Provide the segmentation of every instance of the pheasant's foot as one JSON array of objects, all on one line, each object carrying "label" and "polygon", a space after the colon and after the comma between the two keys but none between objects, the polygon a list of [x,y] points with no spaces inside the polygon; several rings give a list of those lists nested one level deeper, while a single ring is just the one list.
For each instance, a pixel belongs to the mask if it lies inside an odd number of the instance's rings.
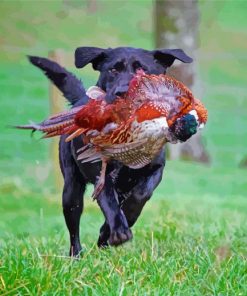
[{"label": "pheasant's foot", "polygon": [[96,185],[92,195],[93,200],[97,199],[104,186],[105,182],[105,180],[99,180]]},{"label": "pheasant's foot", "polygon": [[95,186],[94,193],[93,191],[92,197],[94,200],[97,199],[104,186],[105,182],[105,176],[107,164],[107,160],[104,158],[102,158],[102,166],[99,179],[98,180]]}]

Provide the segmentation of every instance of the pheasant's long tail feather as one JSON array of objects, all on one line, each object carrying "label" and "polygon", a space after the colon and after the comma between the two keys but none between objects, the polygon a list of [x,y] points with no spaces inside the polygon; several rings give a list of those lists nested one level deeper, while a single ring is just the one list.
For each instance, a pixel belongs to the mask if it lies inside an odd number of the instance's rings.
[{"label": "pheasant's long tail feather", "polygon": [[[68,111],[62,112],[50,117],[46,120],[40,123],[31,123],[27,125],[18,125],[14,126],[15,128],[22,129],[29,129],[33,131],[40,131],[46,134],[42,137],[44,138],[48,138],[60,135],[66,134],[70,134],[76,132],[78,128],[74,123],[74,118],[76,114],[82,107],[81,106],[72,109]],[[79,134],[81,133],[77,132],[79,136]]]},{"label": "pheasant's long tail feather", "polygon": [[36,124],[31,122],[30,124],[24,125],[19,125],[9,126],[11,127],[19,129],[27,129],[37,131],[35,130],[40,130],[40,124]]}]

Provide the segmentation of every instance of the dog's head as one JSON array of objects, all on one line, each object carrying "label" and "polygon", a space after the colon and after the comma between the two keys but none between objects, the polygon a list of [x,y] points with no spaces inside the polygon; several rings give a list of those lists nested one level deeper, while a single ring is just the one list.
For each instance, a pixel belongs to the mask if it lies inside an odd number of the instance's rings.
[{"label": "dog's head", "polygon": [[185,63],[191,63],[192,59],[184,53],[184,51],[180,49],[159,49],[150,51],[142,49],[126,47],[121,47],[113,49],[111,48],[105,49],[94,47],[78,47],[75,52],[75,64],[77,68],[82,68],[91,62],[94,69],[100,71],[99,79],[97,85],[104,90],[107,94],[106,100],[111,103],[116,97],[126,93],[130,81],[138,69],[142,69],[149,74],[161,74],[166,73],[167,68],[171,66],[176,59],[177,59]]}]

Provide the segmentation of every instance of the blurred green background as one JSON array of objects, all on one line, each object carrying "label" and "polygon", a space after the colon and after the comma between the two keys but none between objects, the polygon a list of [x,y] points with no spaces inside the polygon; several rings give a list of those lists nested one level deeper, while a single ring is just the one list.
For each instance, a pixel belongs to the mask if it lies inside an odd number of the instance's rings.
[{"label": "blurred green background", "polygon": [[[6,242],[15,241],[26,250],[22,243],[26,238],[53,237],[62,237],[62,249],[55,250],[50,247],[43,252],[67,253],[68,239],[60,205],[60,194],[55,191],[49,156],[50,140],[39,140],[39,136],[30,137],[28,133],[7,128],[6,125],[27,123],[31,119],[39,122],[49,114],[49,83],[41,72],[28,63],[26,55],[38,55],[46,57],[51,50],[62,49],[72,60],[75,47],[82,46],[115,47],[120,46],[142,47],[148,49],[154,49],[153,1],[84,1],[63,0],[59,1],[0,1],[0,90],[1,103],[0,114],[0,134],[1,140],[0,163],[0,242],[3,248],[3,257],[8,253]],[[138,229],[146,229],[150,231],[149,216],[157,207],[164,210],[164,221],[171,211],[189,217],[183,222],[193,226],[226,220],[229,226],[222,225],[223,236],[214,243],[214,247],[223,240],[230,246],[238,229],[242,230],[240,247],[246,241],[247,193],[247,83],[246,75],[247,63],[247,1],[199,1],[200,18],[198,60],[199,72],[196,78],[200,83],[200,97],[208,109],[209,113],[208,123],[202,133],[204,143],[211,159],[211,163],[207,165],[193,162],[177,161],[168,161],[163,180],[143,214],[135,229],[138,237]],[[86,202],[86,214],[83,218],[83,241],[90,245],[96,240],[99,227],[103,219],[97,206],[87,197]],[[96,83],[98,74],[92,70],[90,65],[80,71],[73,68],[71,62],[65,61],[65,65],[81,79],[86,87]],[[177,216],[173,222],[179,224],[181,219]],[[192,220],[190,215],[196,215],[198,219]],[[16,282],[12,279],[13,288]],[[157,226],[153,223],[152,230]],[[242,246],[237,251],[242,252]]]}]

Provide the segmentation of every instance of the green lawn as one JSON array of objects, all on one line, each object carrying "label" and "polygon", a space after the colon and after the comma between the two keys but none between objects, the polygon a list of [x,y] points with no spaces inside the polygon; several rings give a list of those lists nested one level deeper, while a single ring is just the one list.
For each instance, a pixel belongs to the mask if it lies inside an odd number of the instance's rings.
[{"label": "green lawn", "polygon": [[[134,236],[133,241],[121,247],[99,251],[95,244],[98,234],[98,230],[103,220],[95,203],[86,197],[85,214],[82,219],[82,226],[81,234],[84,250],[81,260],[71,260],[68,256],[68,235],[66,231],[59,204],[60,196],[47,194],[35,194],[27,191],[22,193],[21,188],[1,188],[1,192],[6,196],[0,211],[1,221],[1,227],[4,231],[1,241],[0,260],[0,295],[7,295],[32,295],[175,295],[246,295],[247,291],[246,285],[247,275],[246,255],[247,203],[246,198],[238,195],[234,196],[220,196],[207,193],[202,193],[197,195],[179,194],[174,195],[165,193],[162,185],[146,208],[133,230]],[[167,182],[169,188],[169,178]]]},{"label": "green lawn", "polygon": [[[226,170],[214,169],[197,164],[168,161],[163,181],[146,207],[133,230],[134,240],[121,247],[99,251],[96,244],[99,228],[103,222],[103,217],[96,203],[92,202],[90,198],[91,187],[86,193],[85,208],[81,223],[81,238],[84,250],[80,261],[68,258],[69,241],[60,203],[60,195],[51,193],[49,189],[43,188],[38,192],[30,186],[25,188],[18,179],[0,186],[1,203],[0,214],[0,228],[2,229],[0,243],[0,295],[7,295],[32,295],[190,295],[246,295],[247,265],[246,233],[247,221],[246,179],[243,170]],[[231,176],[235,176],[234,183]]]},{"label": "green lawn", "polygon": [[[0,33],[6,32],[0,40],[7,44],[0,53],[0,86],[1,90],[0,127],[1,140],[0,163],[0,295],[225,295],[247,295],[247,197],[247,170],[239,167],[240,162],[247,157],[247,95],[246,78],[247,22],[244,1],[200,1],[201,16],[200,37],[200,48],[198,58],[198,86],[195,91],[209,109],[209,121],[203,133],[203,140],[211,157],[211,165],[168,160],[163,180],[133,229],[134,240],[121,247],[99,251],[95,245],[103,217],[97,205],[90,200],[91,187],[87,192],[85,209],[81,224],[81,238],[85,249],[80,261],[67,258],[69,246],[68,233],[63,219],[60,193],[55,192],[49,158],[50,141],[40,140],[38,134],[31,138],[28,132],[11,129],[6,125],[25,123],[29,120],[40,121],[49,114],[48,85],[46,78],[26,61],[25,54],[47,55],[48,50],[60,47],[72,52],[77,45],[117,46],[124,45],[152,48],[151,7],[152,1],[132,1],[120,6],[118,1],[99,1],[98,13],[89,14],[83,1],[84,11],[79,10],[77,1],[53,1],[48,10],[45,2],[37,2],[36,6],[26,1],[0,2]],[[96,74],[88,67],[81,72],[74,70],[82,79],[86,87],[95,84]],[[78,16],[82,17],[84,26],[78,25],[76,31],[74,22]],[[59,28],[54,37],[54,27]],[[31,17],[33,25],[28,25]],[[138,9],[139,14],[131,13]],[[105,21],[111,18],[112,23]]]}]

